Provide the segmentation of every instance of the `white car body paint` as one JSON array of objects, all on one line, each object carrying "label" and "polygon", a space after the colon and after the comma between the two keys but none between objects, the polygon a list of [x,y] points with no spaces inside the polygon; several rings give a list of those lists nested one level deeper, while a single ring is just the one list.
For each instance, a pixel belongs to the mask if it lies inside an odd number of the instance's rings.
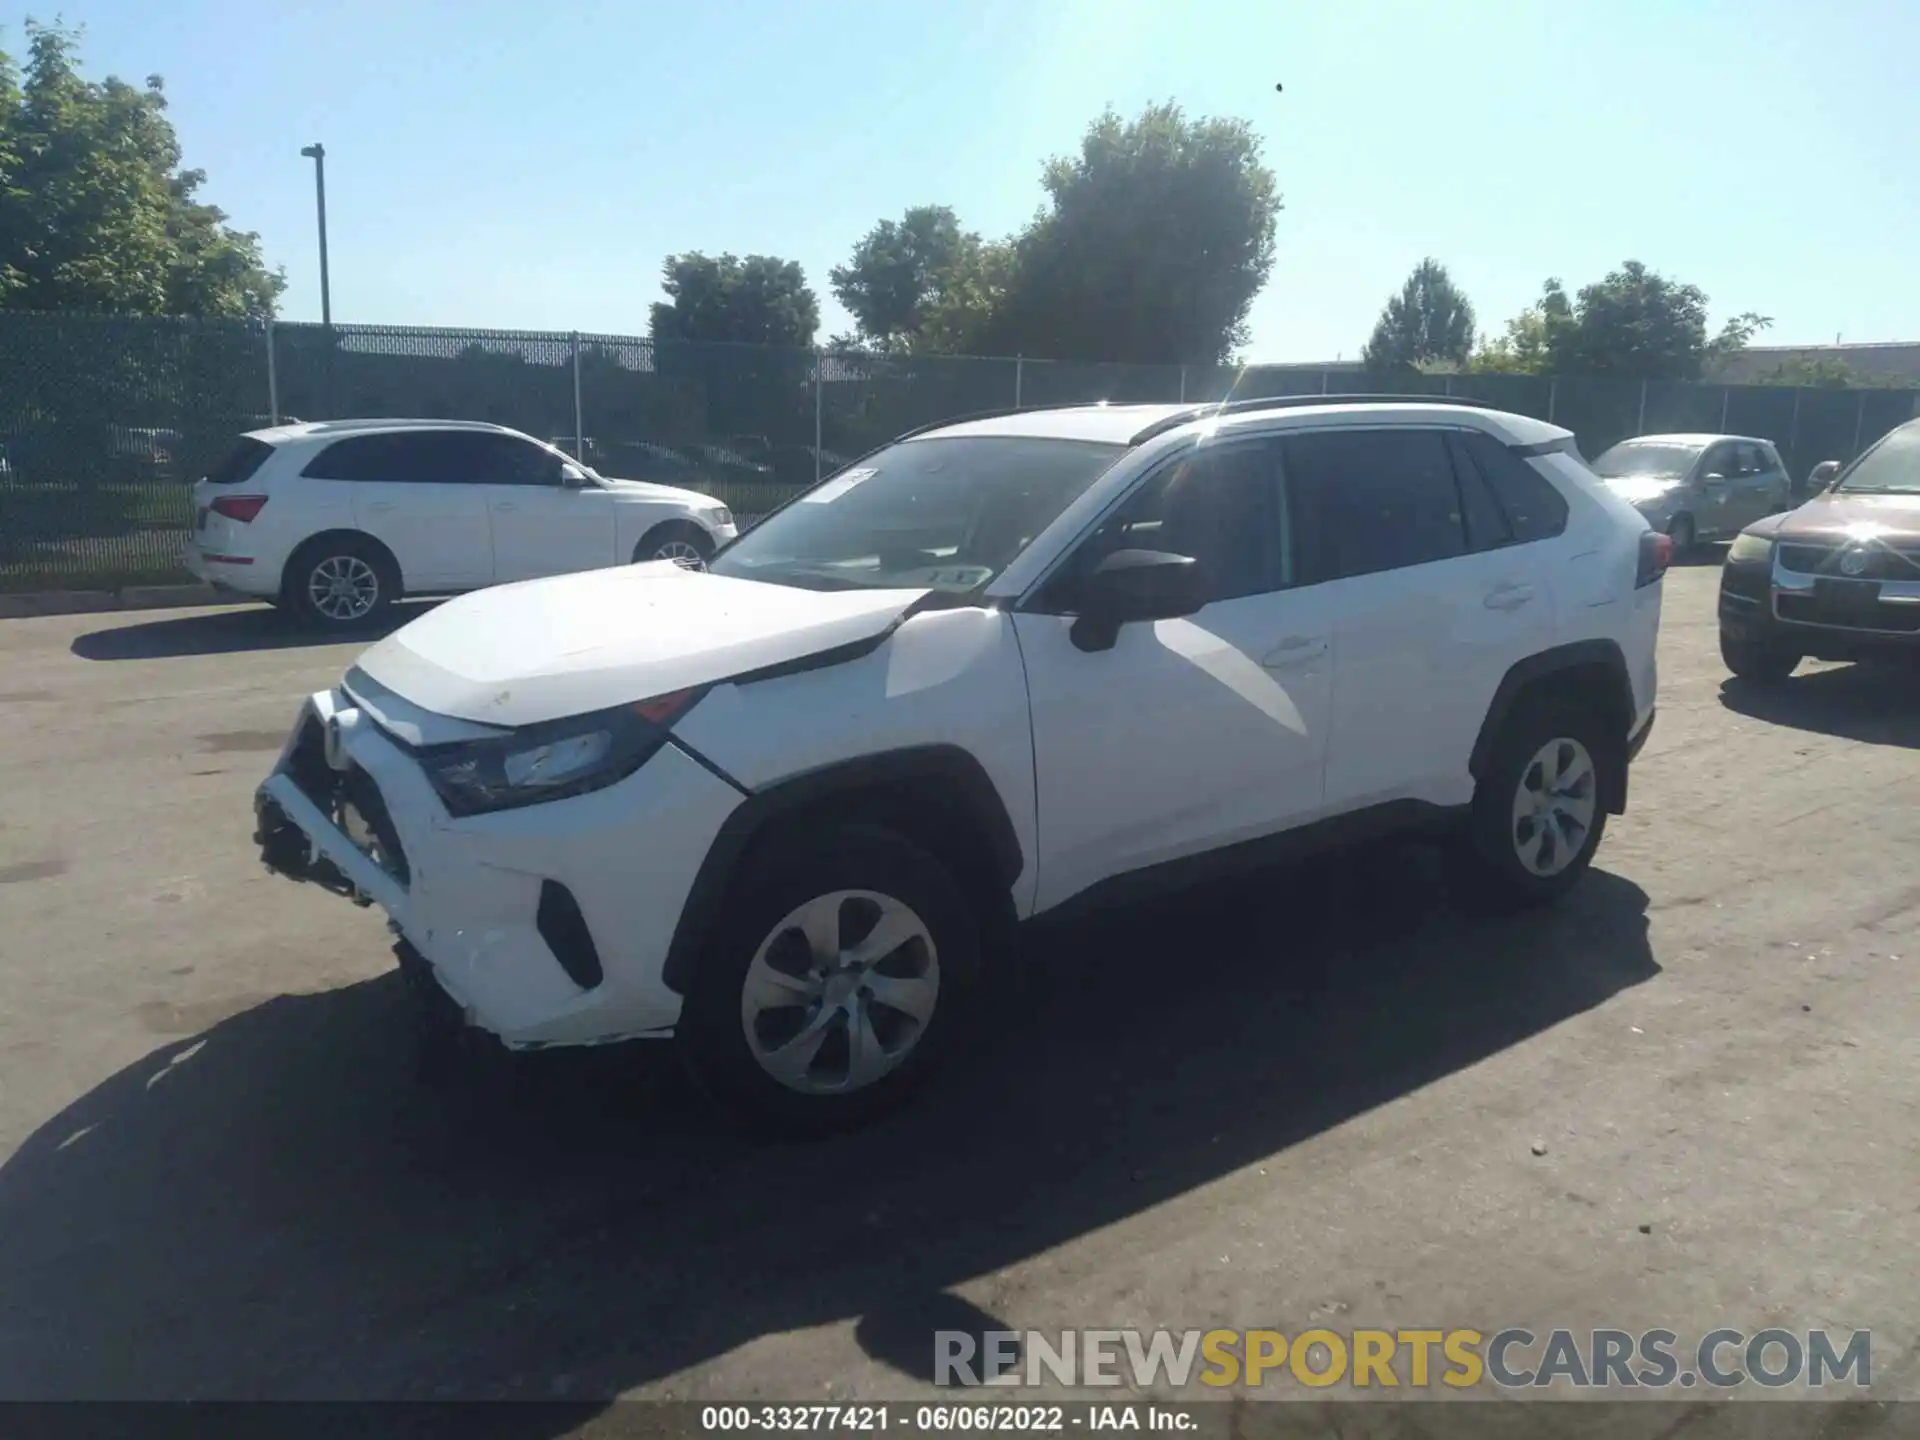
[{"label": "white car body paint", "polygon": [[[1511,446],[1553,445],[1568,437],[1559,427],[1497,412],[1413,402],[1246,412],[1179,426],[1127,450],[975,596],[939,596],[923,588],[815,590],[682,571],[668,564],[612,568],[488,589],[440,607],[366,651],[342,688],[312,696],[301,717],[342,714],[341,752],[378,784],[412,867],[404,887],[380,869],[302,794],[283,762],[263,789],[365,895],[383,906],[473,1021],[513,1044],[581,1044],[670,1030],[680,1006],[661,969],[700,868],[729,818],[756,793],[851,760],[947,746],[977,760],[1010,819],[1022,863],[1010,897],[1017,916],[1037,915],[1129,872],[1387,802],[1461,805],[1474,791],[1467,756],[1504,674],[1528,655],[1584,639],[1617,642],[1628,660],[1638,732],[1652,711],[1661,586],[1634,584],[1644,520],[1572,456],[1545,453],[1528,460],[1568,500],[1568,522],[1558,536],[1422,565],[1215,602],[1186,617],[1122,626],[1111,649],[1084,651],[1071,641],[1072,617],[1039,612],[1030,601],[1066,556],[1164,462],[1212,439],[1384,424],[1478,429]],[[627,778],[592,792],[463,819],[450,816],[409,747],[474,739],[698,688],[706,692],[672,724],[672,739]],[[1116,406],[1026,413],[950,426],[940,434],[1120,441],[1178,407]],[[572,890],[602,957],[606,979],[585,991],[563,973],[533,925],[543,879]]]}]

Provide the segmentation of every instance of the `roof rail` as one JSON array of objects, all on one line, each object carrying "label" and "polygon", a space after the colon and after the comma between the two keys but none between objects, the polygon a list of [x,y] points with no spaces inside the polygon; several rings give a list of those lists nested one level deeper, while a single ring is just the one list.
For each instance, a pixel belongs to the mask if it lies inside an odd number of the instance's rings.
[{"label": "roof rail", "polygon": [[1137,446],[1154,437],[1185,424],[1215,416],[1339,404],[1372,403],[1403,403],[1463,406],[1485,408],[1487,401],[1462,396],[1377,393],[1336,393],[1264,397],[1197,405],[1149,424],[1130,438],[1129,444]]},{"label": "roof rail", "polygon": [[309,426],[315,433],[333,433],[352,430],[423,426],[452,429],[469,429],[485,431],[498,431],[508,428],[495,423],[460,419],[416,417],[364,417],[314,422]]},{"label": "roof rail", "polygon": [[1060,407],[1028,406],[998,408],[952,416],[919,426],[895,436],[891,443],[897,443],[936,430],[968,422],[1000,418],[1029,411]]}]

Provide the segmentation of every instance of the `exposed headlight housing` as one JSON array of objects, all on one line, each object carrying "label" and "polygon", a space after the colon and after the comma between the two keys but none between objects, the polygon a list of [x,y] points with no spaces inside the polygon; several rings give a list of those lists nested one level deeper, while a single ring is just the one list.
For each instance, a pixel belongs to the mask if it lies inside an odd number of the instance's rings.
[{"label": "exposed headlight housing", "polygon": [[1770,536],[1743,533],[1735,537],[1728,550],[1727,563],[1763,563],[1770,560],[1775,541]]},{"label": "exposed headlight housing", "polygon": [[713,508],[709,513],[712,523],[720,527],[731,526],[734,522],[732,513],[728,507],[722,505]]},{"label": "exposed headlight housing", "polygon": [[579,795],[610,786],[631,775],[666,743],[672,724],[705,693],[703,689],[691,689],[630,705],[527,727],[504,736],[431,747],[417,753],[425,773],[452,816],[466,817]]}]

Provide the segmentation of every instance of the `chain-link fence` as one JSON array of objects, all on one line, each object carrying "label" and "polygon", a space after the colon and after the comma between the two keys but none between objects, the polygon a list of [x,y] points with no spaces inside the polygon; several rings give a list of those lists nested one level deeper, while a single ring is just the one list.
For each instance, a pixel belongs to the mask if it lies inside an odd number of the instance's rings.
[{"label": "chain-link fence", "polygon": [[[189,488],[241,432],[288,420],[380,416],[476,419],[508,425],[557,444],[608,475],[678,485],[718,495],[745,518],[761,514],[822,474],[914,427],[985,410],[1095,402],[1189,402],[1386,389],[1352,368],[1153,366],[960,357],[882,357],[716,344],[664,343],[616,335],[83,317],[0,312],[0,589],[91,588],[182,578],[177,562],[190,522]],[[1798,480],[1822,459],[1847,459],[1920,409],[1920,390],[1835,390],[1474,374],[1393,381],[1395,392],[1453,394],[1567,426],[1590,456],[1628,435],[1682,431],[1734,432],[1773,440]]]}]

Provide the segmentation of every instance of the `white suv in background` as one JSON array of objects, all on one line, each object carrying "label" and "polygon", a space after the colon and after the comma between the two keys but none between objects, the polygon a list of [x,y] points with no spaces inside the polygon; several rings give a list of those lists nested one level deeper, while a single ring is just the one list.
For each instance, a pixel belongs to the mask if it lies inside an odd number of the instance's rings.
[{"label": "white suv in background", "polygon": [[341,629],[367,624],[402,594],[441,594],[659,558],[699,567],[738,532],[725,505],[695,491],[602,477],[552,446],[502,426],[476,422],[372,419],[290,424],[251,432],[194,488],[195,528],[184,557],[191,572],[223,589],[276,602],[311,626]]},{"label": "white suv in background", "polygon": [[1122,406],[1032,410],[955,422],[905,436],[782,507],[697,573],[661,563],[469,595],[430,612],[365,652],[336,688],[310,696],[255,806],[266,865],[384,907],[400,937],[401,968],[433,1010],[525,1049],[677,1034],[708,1087],[752,1113],[811,1129],[858,1120],[897,1096],[957,1032],[965,993],[1029,918],[1137,895],[1148,880],[1261,862],[1389,828],[1430,827],[1448,842],[1472,893],[1506,907],[1553,900],[1587,868],[1654,717],[1656,641],[1670,541],[1592,475],[1563,428],[1462,403],[1311,399],[1216,406]]}]

